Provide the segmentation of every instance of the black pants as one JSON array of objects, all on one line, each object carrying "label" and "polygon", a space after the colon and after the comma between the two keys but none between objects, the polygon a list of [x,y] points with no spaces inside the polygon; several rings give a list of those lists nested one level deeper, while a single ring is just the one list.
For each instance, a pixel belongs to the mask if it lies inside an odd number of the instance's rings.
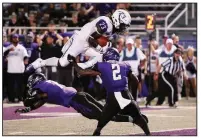
[{"label": "black pants", "polygon": [[154,98],[158,97],[157,105],[159,105],[163,104],[164,101],[166,96],[168,96],[168,101],[169,105],[171,105],[175,104],[176,101],[178,101],[177,88],[176,78],[172,75],[171,75],[168,73],[163,72],[159,75],[158,84],[158,91],[155,92],[148,96],[147,100],[147,104],[149,104]]},{"label": "black pants", "polygon": [[178,100],[177,82],[175,77],[174,76],[169,74],[170,73],[162,72],[161,75],[161,77],[159,81],[159,98],[157,104],[160,105],[164,102],[166,96],[168,96],[168,101],[169,105],[174,105]]},{"label": "black pants", "polygon": [[129,75],[128,87],[129,85],[129,90],[131,93],[135,101],[136,101],[138,94],[137,92],[138,86],[139,81],[138,81],[137,77],[132,74]]},{"label": "black pants", "polygon": [[7,87],[8,89],[7,85],[7,81],[8,83],[7,78],[7,71],[5,70],[3,70],[3,99],[7,98],[8,97],[7,94]]},{"label": "black pants", "polygon": [[73,86],[72,85],[73,79],[72,68],[67,68],[69,69],[63,68],[65,69],[61,68],[58,68],[58,79],[59,83],[69,87]]},{"label": "black pants", "polygon": [[154,77],[154,73],[150,73],[150,74],[145,76],[145,82],[148,87],[148,91],[149,95],[152,95],[152,93],[156,92],[155,84],[154,80],[155,82]]},{"label": "black pants", "polygon": [[114,93],[109,94],[111,95],[107,95],[106,105],[105,105],[102,113],[98,122],[98,124],[96,130],[95,130],[93,135],[100,135],[100,132],[105,125],[116,115],[120,112],[126,114],[130,115],[134,120],[135,123],[143,129],[146,134],[146,135],[150,135],[149,129],[147,123],[145,119],[142,115],[136,102],[134,101],[132,96],[129,91],[122,91],[121,94],[123,98],[132,101],[129,104],[122,109],[121,108],[114,94]]},{"label": "black pants", "polygon": [[80,113],[87,118],[92,119],[100,119],[98,118],[102,111],[99,107],[101,105],[96,105],[97,103],[92,100],[94,98],[92,97],[86,93],[82,92],[78,92],[72,99],[71,104],[70,102],[70,106],[74,108],[76,111]]},{"label": "black pants", "polygon": [[14,102],[14,99],[17,98],[20,100],[22,100],[24,89],[24,77],[23,73],[8,73],[7,75],[7,79],[8,83],[7,81],[8,89],[7,87],[8,97],[9,101]]}]

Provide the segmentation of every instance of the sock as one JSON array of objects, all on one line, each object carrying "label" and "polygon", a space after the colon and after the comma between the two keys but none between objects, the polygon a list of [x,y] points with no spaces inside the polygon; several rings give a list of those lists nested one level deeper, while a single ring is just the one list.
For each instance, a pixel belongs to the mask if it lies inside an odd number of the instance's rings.
[{"label": "sock", "polygon": [[[49,58],[45,60],[44,59],[42,64],[45,64],[45,66],[58,66],[58,64],[59,58],[54,57],[50,58]],[[66,58],[66,60],[67,60],[67,59]]]},{"label": "sock", "polygon": [[128,119],[129,122],[133,123],[133,119],[130,115],[128,118]]}]

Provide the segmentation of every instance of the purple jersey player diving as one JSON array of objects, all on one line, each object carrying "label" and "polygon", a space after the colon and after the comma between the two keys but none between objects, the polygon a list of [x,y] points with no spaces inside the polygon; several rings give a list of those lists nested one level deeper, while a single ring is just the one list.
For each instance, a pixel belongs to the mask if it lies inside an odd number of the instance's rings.
[{"label": "purple jersey player diving", "polygon": [[[89,119],[94,119],[99,120],[100,116],[102,112],[103,106],[90,95],[88,93],[82,92],[78,92],[72,87],[67,87],[56,82],[55,81],[47,80],[45,76],[41,73],[34,73],[30,75],[30,72],[26,74],[28,79],[27,82],[26,93],[27,93],[26,97],[24,101],[24,106],[27,108],[20,108],[15,111],[16,112],[22,113],[26,113],[39,108],[46,103],[51,103],[69,108],[70,107],[74,108],[76,111],[80,113],[85,117]],[[133,118],[131,116],[118,114],[111,119],[112,121],[121,122],[133,122]],[[96,75],[101,73],[95,71],[91,71],[91,74]]]}]

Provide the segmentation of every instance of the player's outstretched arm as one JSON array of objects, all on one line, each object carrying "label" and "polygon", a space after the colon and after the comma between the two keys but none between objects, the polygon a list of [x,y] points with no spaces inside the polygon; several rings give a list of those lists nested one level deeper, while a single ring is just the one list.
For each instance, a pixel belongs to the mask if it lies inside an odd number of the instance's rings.
[{"label": "player's outstretched arm", "polygon": [[21,108],[16,109],[15,112],[15,113],[19,112],[20,113],[27,113],[31,111],[39,108],[46,103],[44,100],[40,100],[34,103],[34,104],[29,107]]},{"label": "player's outstretched arm", "polygon": [[88,76],[86,75],[91,76],[101,75],[101,73],[100,72],[89,69],[83,69],[77,65],[79,64],[76,63],[76,61],[75,57],[74,57],[70,55],[68,55],[68,60],[72,65],[73,63],[73,65],[75,69],[78,73],[79,75],[84,76]]}]

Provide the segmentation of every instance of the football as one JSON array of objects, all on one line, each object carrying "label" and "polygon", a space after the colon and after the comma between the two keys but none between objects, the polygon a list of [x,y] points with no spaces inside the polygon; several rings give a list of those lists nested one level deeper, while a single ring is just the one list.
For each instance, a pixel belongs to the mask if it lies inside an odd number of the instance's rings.
[{"label": "football", "polygon": [[103,47],[107,45],[107,42],[110,40],[106,37],[102,36],[101,37],[97,39],[98,44]]}]

